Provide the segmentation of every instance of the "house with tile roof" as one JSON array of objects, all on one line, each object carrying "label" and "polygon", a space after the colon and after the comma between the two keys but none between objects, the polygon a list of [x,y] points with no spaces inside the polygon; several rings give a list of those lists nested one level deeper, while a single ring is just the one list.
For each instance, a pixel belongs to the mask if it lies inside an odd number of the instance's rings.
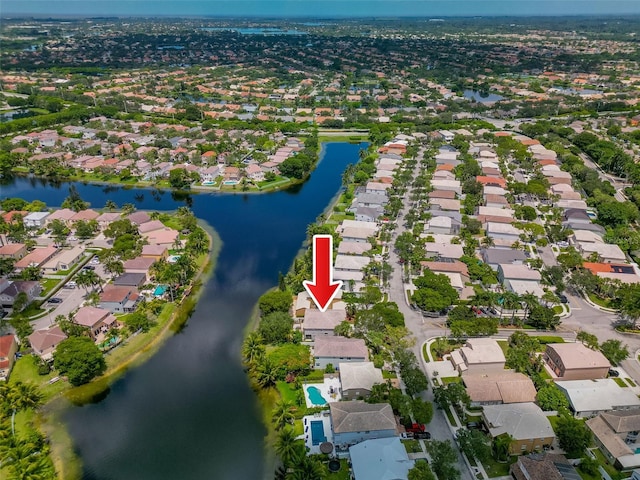
[{"label": "house with tile roof", "polygon": [[395,416],[391,407],[388,403],[377,403],[371,404],[360,401],[350,402],[333,402],[329,404],[334,443],[337,447],[344,448],[357,444],[366,440],[381,438],[398,437],[398,427]]},{"label": "house with tile roof", "polygon": [[336,368],[340,368],[340,364],[354,362],[367,362],[369,359],[368,350],[363,339],[340,337],[342,336],[318,336],[315,340],[312,352],[315,369],[325,369],[329,363]]},{"label": "house with tile roof", "polygon": [[492,439],[504,434],[509,434],[513,439],[509,448],[510,453],[516,455],[536,451],[542,451],[544,447],[551,445],[555,438],[555,433],[546,415],[536,404],[529,402],[527,403],[518,403],[494,405],[488,405],[483,408],[482,419]]},{"label": "house with tile roof", "polygon": [[574,343],[565,343],[547,344],[543,359],[546,363],[551,371],[561,380],[585,380],[602,378],[606,378],[611,365],[607,359],[600,351],[591,349],[579,342]]}]

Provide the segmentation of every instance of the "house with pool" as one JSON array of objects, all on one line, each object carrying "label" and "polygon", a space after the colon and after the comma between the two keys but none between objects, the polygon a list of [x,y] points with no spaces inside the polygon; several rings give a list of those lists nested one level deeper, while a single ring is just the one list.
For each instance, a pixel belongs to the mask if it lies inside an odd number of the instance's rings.
[{"label": "house with pool", "polygon": [[364,441],[374,439],[395,437],[399,435],[399,431],[395,416],[391,407],[388,403],[369,404],[362,401],[353,401],[351,402],[333,402],[329,404],[333,442],[337,450],[345,450],[349,447]]}]

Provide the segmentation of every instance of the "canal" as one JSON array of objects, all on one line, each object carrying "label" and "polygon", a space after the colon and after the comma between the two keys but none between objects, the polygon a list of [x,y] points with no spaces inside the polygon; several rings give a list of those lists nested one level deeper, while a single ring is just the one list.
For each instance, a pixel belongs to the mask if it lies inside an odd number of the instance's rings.
[{"label": "canal", "polygon": [[[112,385],[106,397],[96,403],[68,409],[65,419],[84,466],[83,478],[89,480],[240,480],[269,478],[271,472],[265,472],[263,439],[266,433],[256,396],[250,388],[240,361],[242,334],[258,297],[277,283],[278,273],[287,271],[304,240],[306,227],[320,215],[341,187],[341,174],[348,163],[357,163],[359,150],[368,144],[328,143],[323,145],[320,163],[307,182],[290,190],[266,194],[195,194],[185,197],[164,191],[80,184],[75,184],[81,197],[95,208],[102,208],[109,199],[119,204],[132,203],[139,209],[170,210],[186,205],[218,231],[223,243],[215,272],[204,288],[201,299],[186,328],[172,338],[146,363],[130,371]],[[53,184],[35,179],[17,178],[10,184],[0,186],[0,197],[19,197],[29,200],[39,199],[51,206],[59,206],[67,195],[69,184]]]}]

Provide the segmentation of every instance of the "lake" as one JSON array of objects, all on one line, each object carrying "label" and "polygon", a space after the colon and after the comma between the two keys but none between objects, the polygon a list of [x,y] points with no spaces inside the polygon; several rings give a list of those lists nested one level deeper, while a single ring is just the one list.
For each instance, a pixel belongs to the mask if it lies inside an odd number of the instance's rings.
[{"label": "lake", "polygon": [[479,103],[490,103],[505,99],[505,97],[492,93],[485,95],[479,91],[467,89],[463,93],[464,98],[471,99],[469,100],[474,100]]},{"label": "lake", "polygon": [[[341,187],[341,174],[348,163],[357,163],[359,150],[368,144],[324,143],[320,162],[308,181],[289,190],[267,194],[195,194],[185,198],[167,191],[76,184],[79,194],[95,208],[102,208],[108,198],[119,204],[134,203],[138,209],[173,210],[186,204],[218,231],[223,243],[215,272],[204,288],[201,299],[186,328],[172,338],[145,364],[130,371],[112,385],[106,397],[98,403],[69,408],[65,418],[79,454],[84,462],[84,479],[91,480],[247,480],[273,478],[272,472],[265,472],[263,439],[266,433],[257,399],[242,368],[240,354],[243,332],[258,297],[277,283],[278,273],[287,271],[304,240],[306,227],[320,215]],[[17,178],[9,185],[0,186],[0,197],[21,197],[29,201],[40,198],[50,206],[59,206],[68,193],[68,184],[53,185],[36,179]]]}]

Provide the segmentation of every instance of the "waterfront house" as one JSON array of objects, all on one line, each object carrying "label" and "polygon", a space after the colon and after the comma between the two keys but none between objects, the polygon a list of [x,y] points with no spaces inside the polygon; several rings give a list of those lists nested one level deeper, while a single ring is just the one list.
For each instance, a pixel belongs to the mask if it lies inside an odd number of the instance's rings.
[{"label": "waterfront house", "polygon": [[124,272],[129,273],[141,273],[145,275],[148,282],[151,276],[150,271],[151,266],[156,262],[156,259],[149,257],[139,256],[135,258],[127,260],[123,263]]},{"label": "waterfront house", "polygon": [[62,331],[58,325],[48,328],[34,331],[28,338],[30,344],[34,352],[44,360],[47,361],[51,360],[54,352],[58,344],[67,338],[67,335]]},{"label": "waterfront house", "polygon": [[398,428],[395,416],[391,407],[388,403],[371,404],[360,401],[353,401],[349,402],[333,402],[329,404],[334,444],[341,449],[372,439],[398,437]]},{"label": "waterfront house", "polygon": [[107,309],[86,306],[80,308],[73,316],[75,323],[88,329],[90,337],[95,341],[97,337],[100,333],[105,333],[110,327],[118,325],[116,317]]},{"label": "waterfront house", "polygon": [[112,313],[126,313],[133,312],[141,299],[137,290],[135,287],[124,286],[106,285],[100,296],[99,308],[108,310]]},{"label": "waterfront house", "polygon": [[407,480],[409,471],[414,467],[415,462],[409,458],[407,451],[398,437],[366,440],[350,447],[349,453],[353,474],[354,480]]},{"label": "waterfront house", "polygon": [[25,227],[30,228],[42,228],[46,224],[46,220],[50,213],[48,212],[32,212],[25,216],[23,220]]},{"label": "waterfront house", "polygon": [[316,309],[305,309],[304,318],[302,325],[302,329],[305,340],[309,340],[313,341],[317,336],[333,336],[335,327],[339,325],[342,321],[346,320],[346,313],[342,310],[329,310],[322,312]]},{"label": "waterfront house", "polygon": [[370,395],[373,385],[385,383],[384,381],[381,370],[374,367],[373,362],[340,362],[338,366],[340,377],[343,400],[351,400],[367,398]]},{"label": "waterfront house", "polygon": [[152,245],[145,245],[142,247],[141,256],[144,257],[152,258],[155,260],[166,259],[168,256],[168,249],[166,245],[159,245],[156,244]]},{"label": "waterfront house", "polygon": [[314,369],[325,369],[328,364],[334,365],[334,368],[339,368],[340,363],[357,362],[368,362],[368,350],[363,339],[349,338],[338,336],[317,336],[314,342],[312,354],[314,359]]},{"label": "waterfront house", "polygon": [[18,344],[15,335],[11,334],[8,334],[0,336],[0,381],[6,381],[8,378],[15,361],[15,354],[18,349]]}]

